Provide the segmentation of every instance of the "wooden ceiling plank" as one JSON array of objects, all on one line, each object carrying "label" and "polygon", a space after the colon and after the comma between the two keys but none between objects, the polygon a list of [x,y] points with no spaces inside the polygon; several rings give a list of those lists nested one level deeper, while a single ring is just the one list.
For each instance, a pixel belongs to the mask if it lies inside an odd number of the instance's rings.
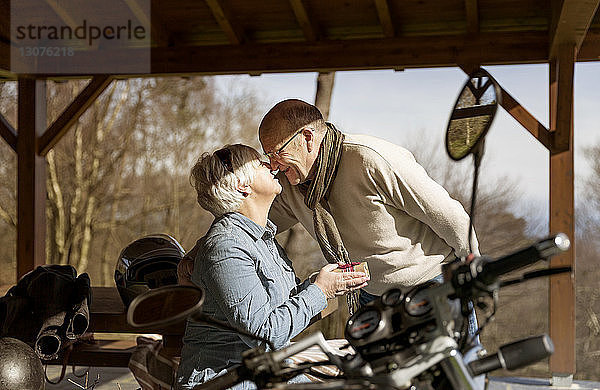
[{"label": "wooden ceiling plank", "polygon": [[307,8],[303,0],[289,0],[291,6],[296,17],[296,19],[302,30],[306,40],[312,42],[319,40],[319,31],[316,25],[313,21],[309,15]]},{"label": "wooden ceiling plank", "polygon": [[15,130],[5,118],[1,113],[0,115],[0,135],[15,152],[17,151],[17,133]]},{"label": "wooden ceiling plank", "polygon": [[220,0],[205,0],[207,5],[211,10],[215,19],[232,44],[239,45],[243,43],[245,39],[242,29],[238,25],[234,23],[231,13]]},{"label": "wooden ceiling plank", "polygon": [[553,9],[553,21],[550,33],[549,58],[551,59],[557,56],[559,47],[564,44],[573,44],[578,51],[584,40],[591,23],[600,3],[600,0],[564,0],[561,2],[552,2],[556,5]]},{"label": "wooden ceiling plank", "polygon": [[379,20],[383,30],[385,37],[391,38],[396,35],[395,28],[394,24],[392,20],[388,0],[374,0]]},{"label": "wooden ceiling plank", "polygon": [[44,157],[48,152],[66,133],[69,129],[71,125],[75,123],[86,110],[106,88],[112,82],[112,77],[107,75],[95,76],[73,101],[59,116],[39,138],[38,147],[38,153]]},{"label": "wooden ceiling plank", "polygon": [[467,32],[470,34],[474,34],[479,33],[480,28],[479,25],[478,1],[479,0],[465,0],[465,6],[467,26]]}]

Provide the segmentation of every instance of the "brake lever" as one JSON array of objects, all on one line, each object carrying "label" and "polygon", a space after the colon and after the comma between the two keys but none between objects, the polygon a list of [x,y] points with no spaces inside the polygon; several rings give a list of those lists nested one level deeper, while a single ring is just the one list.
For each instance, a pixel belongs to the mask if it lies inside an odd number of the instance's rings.
[{"label": "brake lever", "polygon": [[562,273],[572,273],[572,267],[558,267],[540,270],[529,272],[525,274],[518,278],[500,282],[500,288],[505,287],[511,285],[517,284],[528,280],[536,278],[549,276]]}]

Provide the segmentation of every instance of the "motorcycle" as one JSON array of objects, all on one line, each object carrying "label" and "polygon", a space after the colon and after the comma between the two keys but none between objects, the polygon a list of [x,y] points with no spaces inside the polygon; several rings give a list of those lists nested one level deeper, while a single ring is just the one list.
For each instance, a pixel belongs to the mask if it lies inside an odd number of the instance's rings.
[{"label": "motorcycle", "polygon": [[[503,275],[565,251],[570,247],[568,236],[559,233],[516,252],[497,259],[481,256],[468,261],[458,259],[442,266],[443,282],[430,282],[406,292],[393,288],[374,301],[362,307],[346,322],[345,337],[354,352],[342,356],[330,347],[319,331],[283,349],[274,351],[270,342],[204,315],[201,310],[204,293],[201,289],[190,286],[169,286],[151,290],[133,300],[128,311],[128,321],[133,327],[164,326],[190,317],[197,321],[224,328],[258,340],[263,345],[243,352],[241,364],[222,375],[195,387],[195,389],[224,389],[246,380],[252,380],[259,388],[288,389],[477,389],[476,377],[500,368],[511,370],[526,366],[553,354],[552,340],[546,335],[531,337],[502,346],[495,354],[483,355],[469,362],[464,359],[464,354],[476,345],[476,338],[495,312],[498,292],[501,287],[552,274],[572,271],[569,267],[533,271],[511,280],[500,280]],[[496,111],[500,94],[497,83],[486,71],[479,69],[469,78],[458,98],[451,116],[446,134],[446,147],[451,158],[459,160],[472,153],[474,157],[475,172],[470,216],[472,225],[479,163],[483,154],[483,140]],[[290,363],[288,358],[313,346],[318,346],[328,359],[317,363]],[[468,333],[468,319],[474,304],[490,314],[474,334]],[[286,383],[300,374],[310,374],[324,381],[320,383]],[[313,369],[321,365],[333,365],[340,369],[340,375],[332,376],[319,373]],[[265,351],[264,345],[271,346],[271,351]]]}]

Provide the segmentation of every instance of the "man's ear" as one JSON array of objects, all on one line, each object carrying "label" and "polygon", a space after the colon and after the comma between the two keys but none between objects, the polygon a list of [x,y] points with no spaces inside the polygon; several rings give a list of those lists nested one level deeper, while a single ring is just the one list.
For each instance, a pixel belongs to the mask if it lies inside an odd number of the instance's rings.
[{"label": "man's ear", "polygon": [[305,139],[307,143],[307,149],[310,154],[315,147],[315,139],[313,131],[309,129],[304,129],[303,128],[302,135]]}]

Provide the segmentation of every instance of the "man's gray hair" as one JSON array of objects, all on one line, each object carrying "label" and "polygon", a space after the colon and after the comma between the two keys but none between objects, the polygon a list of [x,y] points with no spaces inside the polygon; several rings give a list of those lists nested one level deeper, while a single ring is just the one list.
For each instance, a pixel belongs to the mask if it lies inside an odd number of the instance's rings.
[{"label": "man's gray hair", "polygon": [[198,204],[204,209],[210,212],[216,217],[226,213],[238,211],[245,196],[236,188],[240,185],[250,185],[254,178],[255,169],[260,163],[260,153],[251,147],[240,144],[227,145],[221,148],[230,150],[230,161],[224,161],[220,159],[216,152],[202,154],[191,170],[190,182],[196,191]]},{"label": "man's gray hair", "polygon": [[287,138],[303,127],[310,126],[318,133],[323,133],[326,129],[325,122],[322,114],[317,107],[313,105],[298,99],[288,99],[278,103],[273,107],[269,111],[263,118],[259,126],[259,137],[262,143],[266,138],[272,140],[276,143]]}]

